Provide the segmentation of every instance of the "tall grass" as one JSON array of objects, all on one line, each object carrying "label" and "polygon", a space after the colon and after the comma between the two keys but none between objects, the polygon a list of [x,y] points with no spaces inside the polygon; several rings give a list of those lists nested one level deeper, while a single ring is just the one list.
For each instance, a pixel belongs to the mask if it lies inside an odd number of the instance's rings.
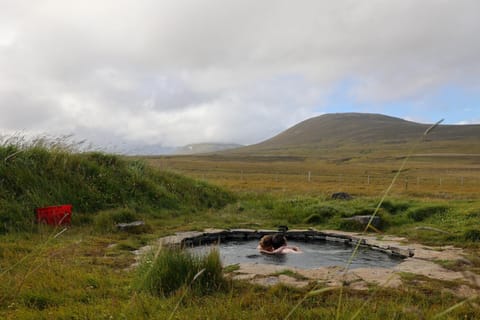
[{"label": "tall grass", "polygon": [[64,146],[58,141],[48,142],[42,139],[28,143],[20,138],[0,141],[0,233],[33,229],[33,209],[39,207],[67,203],[73,204],[74,212],[92,213],[102,210],[127,207],[137,211],[149,212],[164,209],[179,210],[186,208],[190,210],[221,207],[233,200],[233,196],[217,187],[169,172],[152,169],[142,161],[125,159],[119,156],[97,152],[76,152],[74,147]]},{"label": "tall grass", "polygon": [[149,293],[156,296],[167,297],[190,284],[192,292],[196,294],[202,295],[214,292],[226,288],[226,281],[223,276],[220,258],[218,251],[215,248],[205,255],[194,255],[188,251],[177,248],[159,248],[156,253],[152,251],[151,253],[145,256],[137,270],[137,275],[134,281],[133,286],[137,291]]}]

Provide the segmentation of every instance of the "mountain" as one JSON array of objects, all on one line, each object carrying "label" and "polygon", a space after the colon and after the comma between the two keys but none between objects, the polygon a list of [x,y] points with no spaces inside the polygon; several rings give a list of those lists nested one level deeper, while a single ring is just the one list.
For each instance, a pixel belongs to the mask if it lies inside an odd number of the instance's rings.
[{"label": "mountain", "polygon": [[425,136],[425,132],[432,124],[422,124],[379,114],[355,113],[336,113],[323,115],[305,120],[273,137],[260,143],[231,151],[231,153],[243,153],[265,155],[272,154],[277,155],[281,154],[288,155],[327,155],[334,152],[336,155],[354,152],[371,152],[406,151],[410,149],[414,142],[423,139],[418,152],[472,153],[480,154],[480,125],[438,125]]},{"label": "mountain", "polygon": [[173,153],[182,155],[193,154],[208,153],[220,151],[233,149],[243,147],[243,146],[239,144],[213,143],[199,143],[197,144],[190,144],[176,149]]}]

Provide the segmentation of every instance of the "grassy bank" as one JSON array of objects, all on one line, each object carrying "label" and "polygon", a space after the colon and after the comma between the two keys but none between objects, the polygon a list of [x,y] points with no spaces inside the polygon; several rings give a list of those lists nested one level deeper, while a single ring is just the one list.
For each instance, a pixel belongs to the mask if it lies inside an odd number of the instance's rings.
[{"label": "grassy bank", "polygon": [[136,160],[126,160],[118,156],[99,153],[73,153],[68,148],[55,145],[35,144],[26,146],[11,144],[0,146],[0,233],[11,231],[33,230],[33,208],[67,203],[73,204],[75,224],[91,222],[93,215],[100,210],[127,208],[136,213],[158,213],[164,211],[175,211],[192,212],[221,207],[233,200],[233,196],[217,187],[166,171],[153,170],[142,161]]},{"label": "grassy bank", "polygon": [[[183,256],[175,252],[164,252],[144,257],[153,265],[144,264],[138,269],[131,267],[136,261],[133,251],[153,242],[156,238],[180,231],[201,230],[205,228],[273,228],[285,224],[292,228],[359,230],[357,225],[346,222],[345,218],[372,213],[379,200],[377,195],[361,196],[357,194],[351,201],[331,200],[329,192],[301,193],[294,182],[281,192],[244,192],[234,195],[218,187],[173,173],[151,168],[143,162],[100,153],[74,153],[63,147],[4,145],[0,147],[0,217],[1,221],[0,248],[0,318],[11,319],[169,319],[250,319],[261,318],[284,319],[299,301],[308,294],[308,289],[293,289],[278,285],[268,288],[258,287],[239,281],[226,280],[221,277],[217,255],[204,260]],[[437,245],[452,244],[466,249],[470,264],[441,261],[445,267],[459,271],[480,273],[478,254],[480,242],[480,201],[474,198],[453,200],[412,197],[400,194],[383,202],[378,214],[384,222],[376,235],[389,234],[405,235],[411,240]],[[340,307],[338,289],[307,297],[290,319],[333,319],[338,313],[340,319],[349,319],[368,301],[356,319],[430,319],[466,299],[454,296],[451,290],[457,283],[404,274],[402,287],[398,289],[379,289],[373,286],[363,292],[344,290]],[[73,225],[67,231],[33,224],[33,207],[71,202],[74,207]],[[461,305],[440,319],[474,319],[480,310],[473,300]],[[118,230],[112,223],[137,219],[144,219],[149,227],[134,233]],[[232,173],[224,172],[223,176],[228,180]]]}]

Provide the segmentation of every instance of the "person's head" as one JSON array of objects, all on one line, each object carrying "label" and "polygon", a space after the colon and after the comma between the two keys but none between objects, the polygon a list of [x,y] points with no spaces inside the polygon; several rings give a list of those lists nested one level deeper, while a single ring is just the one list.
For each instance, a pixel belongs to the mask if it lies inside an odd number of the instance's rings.
[{"label": "person's head", "polygon": [[274,249],[276,249],[286,245],[287,244],[285,236],[281,234],[275,234],[272,238],[272,245]]},{"label": "person's head", "polygon": [[259,244],[262,249],[266,250],[270,250],[272,247],[272,236],[270,235],[264,235],[260,240]]}]

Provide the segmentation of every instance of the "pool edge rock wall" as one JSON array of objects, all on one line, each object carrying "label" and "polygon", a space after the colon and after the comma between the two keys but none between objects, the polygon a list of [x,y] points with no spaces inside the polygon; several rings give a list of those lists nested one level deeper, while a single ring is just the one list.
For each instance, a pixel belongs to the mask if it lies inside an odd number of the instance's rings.
[{"label": "pool edge rock wall", "polygon": [[[339,242],[354,246],[360,243],[360,246],[383,252],[390,255],[402,258],[414,257],[415,249],[407,247],[390,244],[354,233],[348,232],[324,230],[320,231],[314,229],[300,230],[289,230],[282,233],[286,236],[287,240],[294,240],[306,242],[325,241],[330,241]],[[245,241],[259,239],[265,235],[279,233],[275,230],[231,229],[207,229],[202,232],[195,231],[189,232],[179,232],[172,236],[169,236],[159,239],[160,244],[164,246],[175,246],[188,247],[230,241]]]},{"label": "pool edge rock wall", "polygon": [[[445,269],[436,262],[441,261],[466,261],[466,255],[463,249],[451,246],[433,247],[416,243],[409,243],[407,247],[403,245],[408,239],[391,235],[363,234],[333,230],[321,230],[309,229],[307,230],[291,230],[284,233],[288,239],[303,241],[335,241],[354,245],[358,243],[369,248],[404,258],[403,262],[392,269],[382,268],[362,268],[345,271],[340,267],[321,267],[314,269],[303,269],[280,266],[257,264],[240,264],[239,269],[230,273],[229,277],[235,280],[243,280],[263,286],[269,286],[281,283],[289,286],[300,287],[305,287],[312,281],[331,287],[346,285],[353,290],[369,290],[370,284],[386,287],[396,288],[402,285],[401,274],[408,273],[419,275],[434,279],[454,282],[459,285],[450,289],[451,293],[463,298],[467,298],[473,295],[480,295],[480,289],[478,285],[480,281],[480,275]],[[236,241],[259,239],[264,235],[279,232],[274,230],[229,229],[207,229],[202,232],[195,231],[189,232],[179,232],[174,235],[161,238],[152,245],[148,245],[133,252],[136,256],[136,262],[130,266],[135,268],[143,254],[158,246],[190,246],[214,243],[218,241],[238,240]],[[307,280],[300,280],[286,275],[277,273],[287,269],[304,276]]]}]

